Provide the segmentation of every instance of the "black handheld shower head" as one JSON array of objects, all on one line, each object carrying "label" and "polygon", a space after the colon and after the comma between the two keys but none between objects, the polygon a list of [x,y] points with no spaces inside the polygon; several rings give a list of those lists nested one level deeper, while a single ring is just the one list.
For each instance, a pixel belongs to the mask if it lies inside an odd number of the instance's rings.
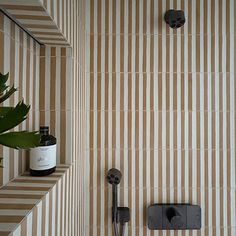
[{"label": "black handheld shower head", "polygon": [[122,176],[121,172],[117,169],[113,168],[109,170],[107,176],[107,180],[110,184],[114,185],[118,185],[120,183]]},{"label": "black handheld shower head", "polygon": [[119,229],[118,224],[120,224],[122,225],[122,229],[120,233],[122,232],[121,236],[125,235],[125,229],[126,223],[130,221],[130,212],[129,208],[125,207],[118,207],[118,184],[120,183],[122,176],[121,172],[117,169],[113,168],[108,171],[106,178],[109,184],[110,183],[112,186],[112,221],[114,229],[115,236],[119,236]]}]

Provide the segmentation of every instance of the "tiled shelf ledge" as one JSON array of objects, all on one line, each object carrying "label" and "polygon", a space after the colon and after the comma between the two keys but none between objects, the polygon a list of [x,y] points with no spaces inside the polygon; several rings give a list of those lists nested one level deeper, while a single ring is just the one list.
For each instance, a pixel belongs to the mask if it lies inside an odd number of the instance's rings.
[{"label": "tiled shelf ledge", "polygon": [[[70,169],[70,165],[58,165],[55,172],[49,176],[39,177],[33,177],[27,172],[16,178],[4,186],[0,190],[0,236],[10,235],[14,236],[23,235],[39,235],[38,229],[42,230],[41,229],[38,224],[45,224],[44,219],[40,219],[39,215],[39,211],[42,211],[43,209],[42,205],[46,203],[45,199],[49,197],[48,196],[58,184],[66,175]],[[39,206],[42,208],[39,210]]]}]

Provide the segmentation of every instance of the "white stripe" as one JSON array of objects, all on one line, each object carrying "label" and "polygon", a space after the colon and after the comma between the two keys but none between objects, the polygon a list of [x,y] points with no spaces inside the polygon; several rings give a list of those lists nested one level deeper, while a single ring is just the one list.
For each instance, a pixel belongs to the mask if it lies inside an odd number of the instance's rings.
[{"label": "white stripe", "polygon": [[40,183],[36,183],[38,184],[32,183],[26,183],[22,182],[24,183],[18,182],[11,182],[6,185],[7,186],[25,187],[36,187],[34,188],[39,187],[51,187],[55,184],[48,184],[44,183],[46,184]]},{"label": "white stripe", "polygon": [[41,236],[42,234],[41,230],[42,230],[41,226],[42,222],[42,202],[40,202],[37,206],[37,236]]},{"label": "white stripe", "polygon": [[62,180],[59,180],[58,185],[58,194],[57,196],[58,200],[56,208],[57,206],[57,218],[56,225],[58,234],[60,231],[60,226],[62,223],[60,222],[60,218],[62,214],[61,209],[62,204],[61,201],[61,187],[62,183],[61,185]]},{"label": "white stripe", "polygon": [[21,236],[21,225],[19,225],[14,231],[12,235],[13,236]]},{"label": "white stripe", "polygon": [[61,34],[59,30],[58,32],[58,29],[52,29],[38,28],[34,28],[34,26],[30,26],[32,27],[27,27],[27,29],[31,32],[35,34],[38,32],[43,32],[44,33],[49,32],[50,33],[51,32]]},{"label": "white stripe", "polygon": [[[49,78],[47,79],[45,79],[45,102],[44,106],[45,110],[50,111],[50,83],[51,75],[50,77],[51,67],[51,48],[50,46],[46,46],[45,49],[45,78]],[[45,112],[45,124],[48,125],[50,124],[50,112]]]},{"label": "white stripe", "polygon": [[48,236],[49,224],[49,207],[50,209],[49,200],[49,195],[48,193],[45,197],[45,215],[41,217],[44,217],[45,219],[45,236]]},{"label": "white stripe", "polygon": [[31,212],[27,217],[27,236],[32,236],[32,226],[33,228],[32,219],[33,213]]},{"label": "white stripe", "polygon": [[27,10],[11,9],[7,9],[8,12],[13,15],[17,15],[32,16],[48,16],[48,14],[44,11],[39,11]]},{"label": "white stripe", "polygon": [[32,25],[42,25],[49,26],[49,25],[53,26],[56,24],[52,21],[47,20],[42,20],[26,19],[17,19],[21,24],[26,25],[27,28],[27,25],[31,25],[32,28]]},{"label": "white stripe", "polygon": [[[61,75],[61,70],[58,68],[60,68],[61,58],[61,52],[60,47],[56,47],[56,85],[55,94],[56,92],[55,98],[56,96],[56,101],[61,101],[60,100],[60,91],[61,83],[60,85]],[[56,106],[55,109],[57,110],[56,114],[55,135],[57,138],[57,153],[60,153],[60,111],[60,104],[61,103],[57,102],[55,106]],[[57,155],[57,163],[60,163],[60,157],[61,156]]]},{"label": "white stripe", "polygon": [[43,34],[39,34],[35,33],[34,35],[35,37],[41,39],[39,40],[44,40],[46,38],[55,40],[59,39],[63,39],[66,40],[62,35],[58,34],[54,35],[46,34],[47,33]]}]

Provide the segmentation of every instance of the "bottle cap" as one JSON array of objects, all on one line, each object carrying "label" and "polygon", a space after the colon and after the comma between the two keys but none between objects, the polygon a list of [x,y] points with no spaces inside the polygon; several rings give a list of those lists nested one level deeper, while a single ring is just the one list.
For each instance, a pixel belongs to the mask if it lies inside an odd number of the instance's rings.
[{"label": "bottle cap", "polygon": [[40,134],[44,135],[48,135],[49,133],[49,127],[47,126],[40,126]]}]

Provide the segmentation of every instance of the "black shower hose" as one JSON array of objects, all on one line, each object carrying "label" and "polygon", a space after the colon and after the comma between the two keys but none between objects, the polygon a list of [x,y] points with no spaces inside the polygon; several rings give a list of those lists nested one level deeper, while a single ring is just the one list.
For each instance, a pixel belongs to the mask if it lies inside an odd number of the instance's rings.
[{"label": "black shower hose", "polygon": [[[115,236],[119,236],[118,224],[114,221],[113,226],[114,228],[114,232]],[[122,228],[121,232],[121,236],[125,236],[125,234],[126,224],[121,224]]]}]

